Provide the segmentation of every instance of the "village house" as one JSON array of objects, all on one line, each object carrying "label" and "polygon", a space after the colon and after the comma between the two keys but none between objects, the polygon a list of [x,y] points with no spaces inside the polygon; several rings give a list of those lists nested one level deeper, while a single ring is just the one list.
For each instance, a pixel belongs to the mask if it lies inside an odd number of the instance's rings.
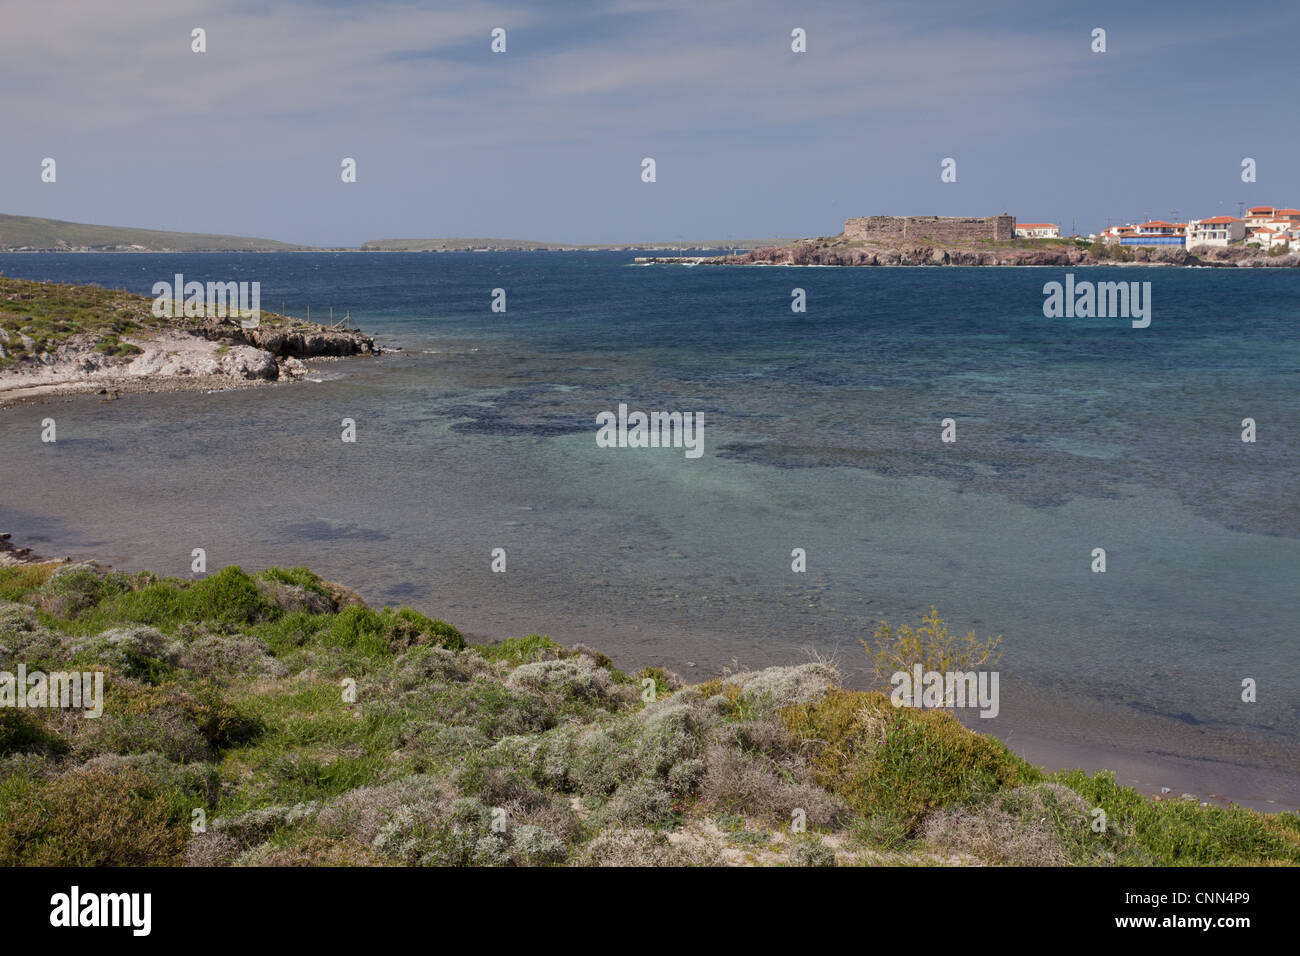
[{"label": "village house", "polygon": [[1275,218],[1278,210],[1273,207],[1256,206],[1249,209],[1244,219],[1248,234],[1252,230],[1266,225],[1271,220]]},{"label": "village house", "polygon": [[1197,245],[1218,246],[1226,246],[1232,242],[1240,241],[1245,238],[1245,221],[1229,216],[1218,216],[1203,220],[1189,220],[1186,232],[1186,245],[1189,249]]},{"label": "village house", "polygon": [[1258,246],[1267,252],[1279,249],[1290,250],[1300,239],[1300,210],[1292,208],[1281,208],[1258,206],[1249,209],[1244,221],[1245,231],[1245,242]]},{"label": "village house", "polygon": [[1016,238],[1042,239],[1047,238],[1059,238],[1059,227],[1049,223],[1017,223],[1014,232]]},{"label": "village house", "polygon": [[1134,227],[1129,225],[1116,225],[1108,228],[1099,235],[1105,241],[1119,242],[1123,237],[1134,235]]},{"label": "village house", "polygon": [[1300,228],[1293,228],[1289,221],[1274,221],[1256,228],[1246,239],[1246,243],[1260,246],[1264,251],[1271,251],[1277,249],[1289,250],[1292,241],[1300,241]]},{"label": "village house", "polygon": [[1223,215],[1200,220],[1174,223],[1156,220],[1143,223],[1111,226],[1095,237],[1107,242],[1116,242],[1125,246],[1182,246],[1189,249],[1198,246],[1222,246],[1243,242],[1260,246],[1263,250],[1300,249],[1300,209],[1257,206],[1251,207],[1241,219]]}]

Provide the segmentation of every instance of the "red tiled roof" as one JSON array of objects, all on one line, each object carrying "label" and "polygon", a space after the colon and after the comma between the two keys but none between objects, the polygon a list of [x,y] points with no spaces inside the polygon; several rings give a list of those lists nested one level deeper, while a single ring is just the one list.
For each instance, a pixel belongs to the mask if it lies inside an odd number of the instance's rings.
[{"label": "red tiled roof", "polygon": [[1223,224],[1231,223],[1237,221],[1232,216],[1219,216],[1200,221],[1200,225]]},{"label": "red tiled roof", "polygon": [[1057,228],[1056,224],[1046,223],[1017,223],[1017,228]]}]

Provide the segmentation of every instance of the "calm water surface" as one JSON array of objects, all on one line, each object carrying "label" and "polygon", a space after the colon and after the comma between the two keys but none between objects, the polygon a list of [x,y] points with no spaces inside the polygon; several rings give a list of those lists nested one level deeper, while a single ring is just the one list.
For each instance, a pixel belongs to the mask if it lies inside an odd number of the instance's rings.
[{"label": "calm water surface", "polygon": [[[411,603],[486,639],[538,631],[603,648],[622,664],[662,663],[689,675],[803,659],[805,647],[831,655],[861,684],[864,659],[858,642],[881,620],[915,622],[932,603],[959,629],[1004,634],[1001,717],[982,728],[1195,760],[1248,775],[1260,767],[1300,774],[1300,442],[1300,274],[1290,270],[1078,269],[1079,278],[1152,282],[1152,327],[1134,331],[1125,320],[1044,319],[1042,286],[1065,270],[699,268],[630,266],[631,254],[522,254],[0,255],[5,275],[105,284],[147,294],[159,279],[260,280],[266,308],[351,318],[398,350],[377,359],[318,364],[321,381],[221,393],[79,399],[0,412],[0,528],[50,554],[95,557],[122,567],[188,575],[191,548],[206,547],[212,566],[306,565],[359,588],[373,603]],[[623,402],[635,409],[703,412],[705,454],[595,447],[595,415]],[[57,417],[59,443],[39,443],[39,420]],[[1239,701],[1244,677],[1259,680],[1259,703]],[[508,573],[490,573],[490,551],[507,548]],[[941,418],[957,420],[958,442],[939,442]],[[507,289],[508,312],[490,312],[491,289]],[[789,311],[793,287],[807,290],[807,314]],[[357,420],[357,444],[340,442],[342,418]],[[790,552],[806,549],[808,573],[792,574]],[[1107,549],[1107,573],[1089,571],[1095,547]],[[1258,421],[1258,442],[1240,441],[1244,417]]]}]

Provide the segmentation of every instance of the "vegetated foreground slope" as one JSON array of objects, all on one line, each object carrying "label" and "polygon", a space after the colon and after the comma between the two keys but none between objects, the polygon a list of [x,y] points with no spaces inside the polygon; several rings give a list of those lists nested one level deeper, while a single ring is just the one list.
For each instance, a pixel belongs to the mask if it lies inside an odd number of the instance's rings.
[{"label": "vegetated foreground slope", "polygon": [[0,708],[0,864],[69,865],[354,865],[747,864],[811,865],[897,863],[1110,864],[1300,863],[1300,816],[1147,799],[1105,774],[1046,774],[944,712],[894,708],[883,694],[839,689],[833,667],[817,661],[685,685],[661,669],[622,674],[600,653],[534,635],[489,646],[468,646],[455,627],[409,609],[370,609],[352,592],[301,568],[248,574],[233,566],[198,581],[112,572],[94,565],[47,563],[0,567],[0,670],[105,672],[104,714],[94,719],[72,710]]}]

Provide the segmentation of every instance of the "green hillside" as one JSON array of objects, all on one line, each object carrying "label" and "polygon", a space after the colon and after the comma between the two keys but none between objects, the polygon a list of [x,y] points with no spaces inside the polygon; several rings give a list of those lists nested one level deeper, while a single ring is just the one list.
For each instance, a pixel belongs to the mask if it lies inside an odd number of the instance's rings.
[{"label": "green hillside", "polygon": [[[202,234],[78,223],[43,218],[0,214],[0,252],[31,251],[149,251],[153,252],[308,251],[318,248],[266,239],[212,234]],[[363,243],[360,250],[411,252],[451,251],[607,250],[748,249],[789,244],[789,239],[684,240],[595,244],[576,244],[537,240],[454,237],[374,240]]]},{"label": "green hillside", "polygon": [[41,218],[0,214],[0,251],[166,251],[189,252],[224,251],[294,251],[312,248],[265,239],[219,235],[201,234],[77,223]]}]

